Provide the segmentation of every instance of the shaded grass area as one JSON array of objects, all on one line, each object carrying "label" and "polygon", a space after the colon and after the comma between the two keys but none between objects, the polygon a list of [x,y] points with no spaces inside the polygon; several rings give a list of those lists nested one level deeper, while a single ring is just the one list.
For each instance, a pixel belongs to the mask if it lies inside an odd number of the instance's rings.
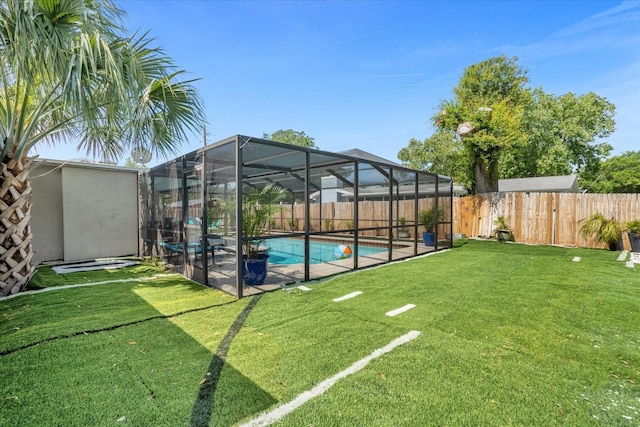
[{"label": "shaded grass area", "polygon": [[[413,328],[423,332],[419,338],[370,363],[364,370],[338,382],[332,389],[286,416],[279,425],[370,425],[636,425],[640,419],[640,273],[616,261],[616,252],[466,241],[449,252],[343,276],[311,286],[312,291],[273,292],[263,296],[236,335],[221,365],[214,359],[222,341],[250,299],[233,302],[232,298],[176,277],[145,283],[96,286],[22,297],[0,302],[0,345],[7,350],[63,332],[90,330],[161,315],[170,315],[119,328],[47,342],[0,357],[0,425],[108,425],[120,422],[135,425],[197,425],[192,414],[210,409],[209,425],[233,425],[289,400]],[[198,407],[197,398],[214,366],[221,366],[209,408]],[[415,308],[392,319],[383,314],[410,302]],[[332,299],[359,289],[363,295],[337,304]],[[583,258],[579,264],[571,261],[574,255]]]}]

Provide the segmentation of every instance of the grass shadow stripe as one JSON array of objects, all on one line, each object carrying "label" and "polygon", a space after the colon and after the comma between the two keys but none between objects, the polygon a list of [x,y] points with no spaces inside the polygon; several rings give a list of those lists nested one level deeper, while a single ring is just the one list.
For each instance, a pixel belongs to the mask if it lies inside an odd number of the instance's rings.
[{"label": "grass shadow stripe", "polygon": [[160,319],[167,319],[187,314],[224,306],[238,302],[237,300],[191,309],[169,314],[161,314],[133,321],[118,324],[96,329],[78,331],[68,334],[59,335],[43,339],[11,349],[0,351],[0,357],[5,356],[49,342],[70,338],[82,335],[94,334],[103,332],[116,330],[125,327]]},{"label": "grass shadow stripe", "polygon": [[189,425],[193,427],[198,426],[209,426],[214,406],[215,395],[227,354],[231,346],[233,340],[243,326],[247,318],[264,294],[260,294],[252,298],[252,299],[238,316],[227,333],[221,341],[209,366],[204,380],[200,387],[197,398],[193,405],[191,417]]}]

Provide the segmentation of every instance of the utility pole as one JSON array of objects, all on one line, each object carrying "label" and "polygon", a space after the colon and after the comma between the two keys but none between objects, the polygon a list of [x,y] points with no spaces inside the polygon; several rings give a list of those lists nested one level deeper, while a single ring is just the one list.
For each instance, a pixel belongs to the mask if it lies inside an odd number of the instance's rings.
[{"label": "utility pole", "polygon": [[203,147],[206,147],[207,143],[207,134],[206,125],[203,125],[203,143],[204,143]]}]

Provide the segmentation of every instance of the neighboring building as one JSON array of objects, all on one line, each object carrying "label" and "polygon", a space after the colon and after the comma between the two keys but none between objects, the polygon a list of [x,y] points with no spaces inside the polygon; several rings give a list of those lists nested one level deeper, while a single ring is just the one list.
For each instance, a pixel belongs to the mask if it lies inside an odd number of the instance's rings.
[{"label": "neighboring building", "polygon": [[566,175],[564,176],[556,176],[538,177],[526,178],[504,179],[500,179],[498,183],[498,192],[548,192],[577,193],[580,191],[578,183],[578,179],[577,175]]}]

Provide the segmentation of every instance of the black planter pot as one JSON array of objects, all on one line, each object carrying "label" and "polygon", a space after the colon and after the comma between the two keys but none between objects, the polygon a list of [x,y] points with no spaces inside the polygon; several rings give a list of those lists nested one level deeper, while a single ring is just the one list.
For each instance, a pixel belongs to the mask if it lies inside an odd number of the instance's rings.
[{"label": "black planter pot", "polygon": [[609,242],[608,244],[610,252],[611,251],[620,251],[623,249],[623,245],[621,237],[620,239],[614,242]]},{"label": "black planter pot", "polygon": [[640,234],[636,233],[629,232],[628,234],[632,249],[632,252],[640,252]]},{"label": "black planter pot", "polygon": [[507,241],[514,241],[513,233],[510,230],[506,229],[498,229],[500,230],[496,230],[495,235],[497,240],[502,242]]},{"label": "black planter pot", "polygon": [[243,255],[243,268],[242,274],[245,285],[260,285],[264,283],[267,275],[267,268],[269,255],[265,254],[259,254],[254,258],[248,258]]}]

